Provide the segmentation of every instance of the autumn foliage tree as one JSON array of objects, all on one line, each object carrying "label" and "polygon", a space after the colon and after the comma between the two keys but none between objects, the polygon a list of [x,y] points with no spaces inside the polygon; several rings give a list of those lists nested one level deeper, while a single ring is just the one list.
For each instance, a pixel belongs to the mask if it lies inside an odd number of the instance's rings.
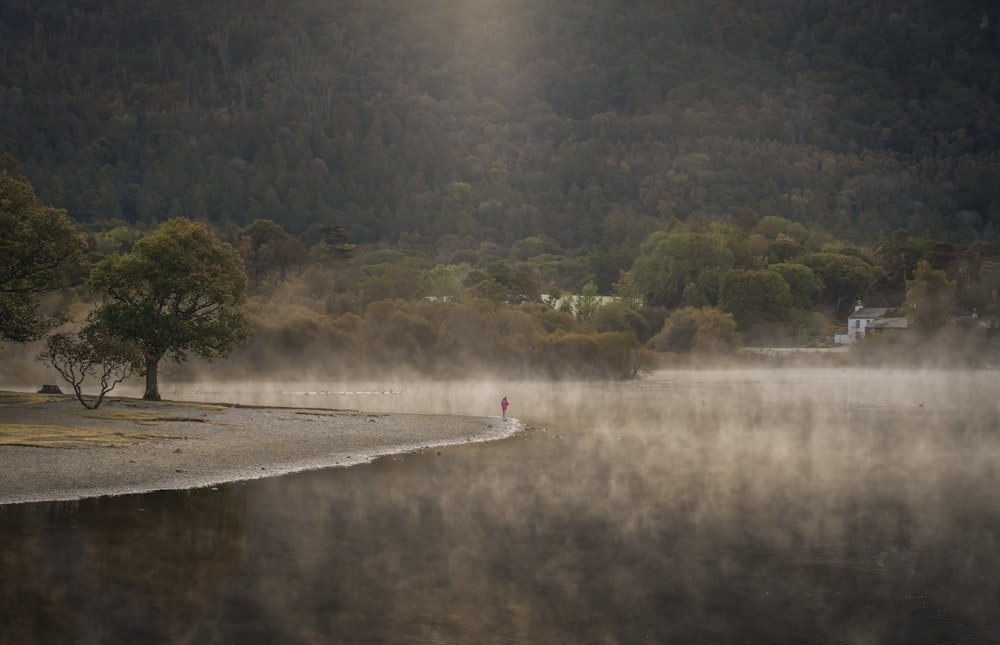
[{"label": "autumn foliage tree", "polygon": [[697,353],[715,353],[728,351],[736,346],[738,340],[737,325],[732,315],[713,308],[702,308],[686,307],[677,310],[667,318],[662,329],[651,341],[652,347],[658,351],[682,353],[692,352]]}]

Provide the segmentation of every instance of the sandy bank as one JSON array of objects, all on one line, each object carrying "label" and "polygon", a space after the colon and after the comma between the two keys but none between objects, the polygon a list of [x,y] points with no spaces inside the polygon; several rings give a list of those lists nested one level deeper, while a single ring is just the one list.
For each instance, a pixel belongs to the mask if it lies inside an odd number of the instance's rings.
[{"label": "sandy bank", "polygon": [[219,404],[155,402],[118,398],[106,401],[98,410],[85,410],[73,397],[0,392],[0,504],[74,499],[169,489],[191,488],[318,468],[364,463],[382,455],[403,453],[426,448],[508,437],[520,428],[516,422],[504,424],[498,418],[432,415],[370,414],[355,410],[242,407]]}]

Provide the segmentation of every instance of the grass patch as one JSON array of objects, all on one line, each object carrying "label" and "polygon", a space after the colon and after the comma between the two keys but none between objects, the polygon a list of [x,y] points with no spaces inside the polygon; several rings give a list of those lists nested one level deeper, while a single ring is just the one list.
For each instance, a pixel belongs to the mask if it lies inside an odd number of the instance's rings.
[{"label": "grass patch", "polygon": [[139,424],[146,425],[153,425],[158,422],[193,422],[197,423],[206,421],[200,417],[193,417],[169,415],[159,411],[141,410],[98,410],[94,411],[80,412],[80,414],[88,418],[95,418],[109,420],[117,420],[132,421]]},{"label": "grass patch", "polygon": [[20,392],[8,392],[4,391],[0,393],[0,406],[8,406],[43,403],[61,400],[66,397],[63,395],[53,395],[36,393]]},{"label": "grass patch", "polygon": [[101,447],[121,447],[170,438],[169,436],[134,432],[126,432],[102,428],[73,428],[64,426],[27,424],[5,424],[0,424],[0,445],[58,448]]},{"label": "grass patch", "polygon": [[[72,399],[72,395],[47,394],[27,392],[20,392],[0,391],[0,406],[10,406],[56,402]],[[180,407],[211,412],[220,412],[226,410],[229,406],[218,404],[175,401],[144,401],[138,400],[134,403],[109,397],[105,405],[112,403],[130,406],[146,406]],[[96,397],[84,394],[88,400]]]}]

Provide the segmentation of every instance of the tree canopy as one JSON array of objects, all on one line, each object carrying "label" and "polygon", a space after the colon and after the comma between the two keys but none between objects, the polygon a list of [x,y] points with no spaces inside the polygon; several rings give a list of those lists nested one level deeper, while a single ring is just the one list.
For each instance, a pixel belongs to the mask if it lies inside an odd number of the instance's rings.
[{"label": "tree canopy", "polygon": [[944,271],[935,269],[925,260],[920,260],[916,266],[913,279],[906,282],[907,296],[904,307],[908,323],[913,327],[922,331],[937,331],[944,327],[950,319],[955,301],[956,282],[949,279]]},{"label": "tree canopy", "polygon": [[789,321],[792,315],[793,301],[789,285],[777,271],[734,269],[724,273],[720,289],[719,305],[722,310],[732,314],[740,329],[748,329],[756,325],[768,323],[781,323]]},{"label": "tree canopy", "polygon": [[651,345],[660,351],[684,353],[689,352],[702,353],[723,352],[737,345],[737,324],[732,315],[713,308],[704,308],[684,307],[674,311],[667,319],[660,332],[652,338]]},{"label": "tree canopy", "polygon": [[4,169],[0,171],[0,341],[23,342],[40,338],[53,323],[38,313],[39,295],[68,285],[71,277],[83,262],[86,243],[64,210],[40,205],[29,182],[25,178],[14,176]]},{"label": "tree canopy", "polygon": [[876,270],[871,264],[856,256],[830,251],[802,255],[797,261],[812,270],[823,282],[822,299],[829,306],[840,312],[844,311],[871,288],[876,278]]},{"label": "tree canopy", "polygon": [[672,230],[653,233],[640,247],[638,257],[632,270],[636,284],[650,304],[658,306],[675,307],[681,305],[701,307],[717,304],[720,281],[723,273],[732,267],[735,260],[732,252],[719,236],[690,230],[685,227],[676,227]]},{"label": "tree canopy", "polygon": [[243,308],[247,283],[241,259],[232,247],[218,241],[205,226],[185,219],[173,219],[164,223],[152,233],[137,242],[131,252],[106,258],[96,265],[91,274],[90,285],[104,297],[101,305],[92,313],[87,326],[137,345],[143,353],[146,363],[146,399],[159,400],[157,373],[159,361],[166,356],[178,361],[186,360],[186,351],[207,359],[225,356],[249,337],[249,324]]}]

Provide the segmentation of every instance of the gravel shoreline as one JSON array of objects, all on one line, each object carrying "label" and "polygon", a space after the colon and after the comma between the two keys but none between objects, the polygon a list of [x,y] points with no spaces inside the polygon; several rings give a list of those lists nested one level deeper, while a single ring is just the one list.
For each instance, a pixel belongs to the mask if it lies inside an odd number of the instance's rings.
[{"label": "gravel shoreline", "polygon": [[320,468],[364,464],[377,457],[454,444],[489,441],[509,437],[522,428],[515,420],[504,424],[499,418],[408,414],[371,414],[356,410],[258,407],[180,402],[153,402],[122,398],[106,400],[99,410],[86,410],[72,397],[3,392],[0,396],[0,504],[72,500],[93,497],[201,487]]}]

